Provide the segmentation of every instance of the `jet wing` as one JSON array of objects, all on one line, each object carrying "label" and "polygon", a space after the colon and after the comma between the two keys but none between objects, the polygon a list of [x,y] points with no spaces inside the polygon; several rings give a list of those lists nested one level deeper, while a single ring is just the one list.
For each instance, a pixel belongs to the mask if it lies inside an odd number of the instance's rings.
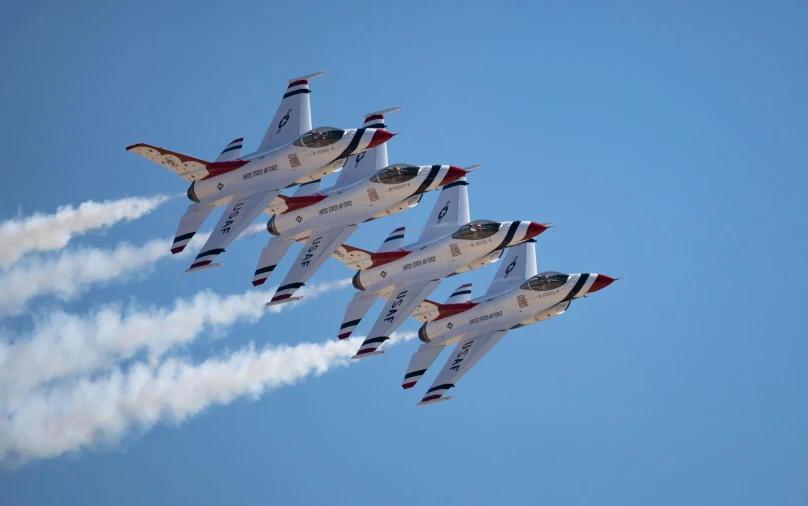
[{"label": "jet wing", "polygon": [[272,237],[268,242],[267,246],[263,249],[258,264],[254,273],[254,277],[252,282],[253,286],[257,286],[262,285],[271,274],[277,265],[294,242],[294,239],[288,238]]},{"label": "jet wing", "polygon": [[500,262],[500,266],[483,297],[489,296],[501,293],[523,282],[537,273],[536,255],[535,248],[535,240],[530,240],[508,249],[507,255]]},{"label": "jet wing", "polygon": [[186,273],[205,268],[213,267],[221,264],[211,265],[212,261],[248,226],[279,193],[276,189],[248,194],[239,194],[235,195],[225,210],[210,236]]},{"label": "jet wing", "polygon": [[312,129],[308,80],[325,74],[324,71],[290,80],[281,102],[256,152],[264,152],[274,149],[291,142],[304,133]]},{"label": "jet wing", "polygon": [[383,353],[387,350],[375,351],[394,332],[413,311],[439,284],[440,280],[434,279],[403,283],[393,290],[383,309],[381,314],[366,338],[353,358],[358,359]]},{"label": "jet wing", "polygon": [[465,177],[443,187],[435,204],[431,214],[418,240],[418,244],[423,244],[440,237],[453,233],[461,226],[470,222],[470,216],[467,185],[467,181]]},{"label": "jet wing", "polygon": [[312,231],[291,269],[278,288],[272,299],[267,305],[275,305],[301,299],[298,297],[291,297],[311,276],[358,227],[357,225],[335,228],[328,228],[320,227]]},{"label": "jet wing", "polygon": [[419,406],[451,399],[451,397],[442,396],[459,381],[465,373],[469,371],[507,332],[507,329],[502,331],[479,333],[470,333],[458,342],[452,354],[432,385],[427,391]]}]

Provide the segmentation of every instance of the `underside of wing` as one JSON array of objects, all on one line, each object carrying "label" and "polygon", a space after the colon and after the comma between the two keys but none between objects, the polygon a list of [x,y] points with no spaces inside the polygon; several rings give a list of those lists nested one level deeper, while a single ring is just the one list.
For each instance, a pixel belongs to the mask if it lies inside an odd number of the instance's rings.
[{"label": "underside of wing", "polygon": [[359,227],[355,225],[328,229],[316,229],[312,231],[291,269],[278,288],[269,305],[281,303],[291,299],[296,291],[303,286],[308,279],[313,275],[341,244]]},{"label": "underside of wing", "polygon": [[127,147],[126,150],[137,154],[174,172],[187,181],[191,182],[202,179],[208,175],[206,168],[210,162],[158,147],[147,144],[140,143]]},{"label": "underside of wing", "polygon": [[443,368],[418,405],[423,405],[450,399],[452,397],[443,397],[448,390],[454,387],[464,374],[468,372],[507,332],[505,329],[501,331],[469,334],[459,341]]},{"label": "underside of wing", "polygon": [[393,290],[383,309],[381,314],[366,338],[353,358],[361,358],[381,353],[376,351],[414,310],[439,284],[441,280],[422,280],[409,283],[403,283]]},{"label": "underside of wing", "polygon": [[278,191],[261,191],[247,195],[236,195],[227,206],[222,216],[213,230],[210,236],[190,267],[186,272],[190,272],[204,268],[213,267],[212,262],[219,254],[223,253],[225,248],[257,217],[271,200],[278,195]]}]

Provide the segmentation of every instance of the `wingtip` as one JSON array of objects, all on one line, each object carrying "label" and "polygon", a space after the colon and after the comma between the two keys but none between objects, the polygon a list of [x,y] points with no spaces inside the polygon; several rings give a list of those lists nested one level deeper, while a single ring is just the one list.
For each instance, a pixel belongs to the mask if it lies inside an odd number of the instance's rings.
[{"label": "wingtip", "polygon": [[399,110],[402,109],[402,106],[396,106],[391,108],[390,108],[365,114],[364,117],[367,117],[377,115],[382,115],[394,112]]},{"label": "wingtip", "polygon": [[471,172],[483,166],[483,164],[477,164],[462,169],[466,171],[467,172]]},{"label": "wingtip", "polygon": [[288,83],[292,83],[296,81],[312,79],[323,75],[326,74],[326,71],[322,71],[314,73],[308,75],[297,77],[289,80]]},{"label": "wingtip", "polygon": [[297,297],[291,297],[283,299],[273,299],[269,302],[264,305],[268,307],[275,306],[285,304],[301,300],[304,297],[299,296]]},{"label": "wingtip", "polygon": [[185,271],[186,275],[190,273],[222,266],[223,264],[221,261],[216,263],[209,263],[201,265],[193,266]]},{"label": "wingtip", "polygon": [[[448,401],[452,399],[451,395],[448,397],[440,397],[436,399],[428,400],[423,400],[420,402],[415,405],[417,406],[424,406],[437,403]],[[424,398],[427,399],[429,398]]]},{"label": "wingtip", "polygon": [[360,354],[356,354],[350,358],[353,360],[358,360],[366,358],[383,354],[387,353],[387,350],[377,350],[377,351],[366,353]]}]

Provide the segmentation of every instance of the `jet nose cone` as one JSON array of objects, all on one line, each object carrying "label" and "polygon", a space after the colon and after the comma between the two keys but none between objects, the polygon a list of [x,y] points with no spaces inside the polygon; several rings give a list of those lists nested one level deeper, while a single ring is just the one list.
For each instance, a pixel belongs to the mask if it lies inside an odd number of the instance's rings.
[{"label": "jet nose cone", "polygon": [[371,140],[366,149],[370,149],[378,146],[386,142],[396,135],[382,129],[376,129]]},{"label": "jet nose cone", "polygon": [[534,222],[530,222],[527,231],[525,235],[525,239],[531,239],[537,236],[549,228],[544,225]]},{"label": "jet nose cone", "polygon": [[466,175],[468,171],[459,168],[454,166],[450,166],[447,173],[443,178],[439,186],[444,186],[451,183],[456,181]]},{"label": "jet nose cone", "polygon": [[587,294],[590,294],[600,290],[608,286],[616,280],[609,276],[602,274],[597,274],[595,280],[592,285],[587,292]]}]

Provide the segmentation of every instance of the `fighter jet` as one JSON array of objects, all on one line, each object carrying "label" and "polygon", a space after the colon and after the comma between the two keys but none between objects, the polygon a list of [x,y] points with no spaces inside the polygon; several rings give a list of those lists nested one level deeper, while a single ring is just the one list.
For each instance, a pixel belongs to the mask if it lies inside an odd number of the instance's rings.
[{"label": "fighter jet", "polygon": [[191,183],[187,192],[188,198],[194,202],[181,219],[171,250],[175,254],[182,251],[214,208],[226,204],[225,211],[207,241],[187,272],[222,265],[213,261],[278,195],[283,188],[319,179],[339,170],[349,157],[381,145],[394,135],[382,129],[366,128],[344,130],[330,127],[312,129],[308,80],[326,73],[320,72],[290,80],[286,91],[271,123],[257,150],[251,154],[242,156],[243,139],[237,139],[228,144],[213,163],[147,144],[136,144],[125,148],[169,169]]},{"label": "fighter jet", "polygon": [[445,347],[457,343],[453,353],[418,406],[449,400],[453,397],[442,397],[486,353],[510,330],[542,321],[564,313],[574,299],[585,297],[611,284],[615,279],[602,274],[586,273],[569,275],[556,272],[536,273],[535,241],[529,241],[510,249],[484,296],[471,301],[471,284],[460,286],[443,305],[426,299],[412,314],[415,318],[426,323],[419,329],[418,336],[424,343],[412,357],[402,384],[404,390],[413,387]]},{"label": "fighter jet", "polygon": [[354,296],[347,309],[338,337],[342,339],[348,338],[378,296],[388,301],[381,314],[355,356],[355,359],[381,354],[387,350],[376,351],[380,346],[437,286],[442,278],[481,267],[496,261],[507,248],[531,239],[546,230],[546,225],[528,221],[499,222],[484,220],[470,221],[466,178],[461,178],[443,189],[417,242],[403,248],[404,229],[396,229],[384,242],[379,251],[373,253],[346,245],[337,249],[334,256],[346,263],[348,267],[358,271],[353,278],[353,286],[362,291]]},{"label": "fighter jet", "polygon": [[[303,186],[293,197],[280,196],[280,203],[269,210],[273,215],[266,227],[273,236],[263,250],[253,278],[253,286],[263,284],[292,244],[296,241],[305,243],[293,266],[267,305],[282,304],[301,299],[293,295],[363,222],[391,215],[415,206],[426,192],[455,183],[478,165],[464,169],[446,165],[416,166],[405,164],[388,165],[387,147],[383,144],[373,149],[352,157],[343,169],[336,184],[325,191],[318,192],[319,182]],[[384,128],[384,114],[397,110],[399,107],[367,114],[365,118],[365,128]],[[314,188],[314,193],[305,191],[310,187]]]}]

